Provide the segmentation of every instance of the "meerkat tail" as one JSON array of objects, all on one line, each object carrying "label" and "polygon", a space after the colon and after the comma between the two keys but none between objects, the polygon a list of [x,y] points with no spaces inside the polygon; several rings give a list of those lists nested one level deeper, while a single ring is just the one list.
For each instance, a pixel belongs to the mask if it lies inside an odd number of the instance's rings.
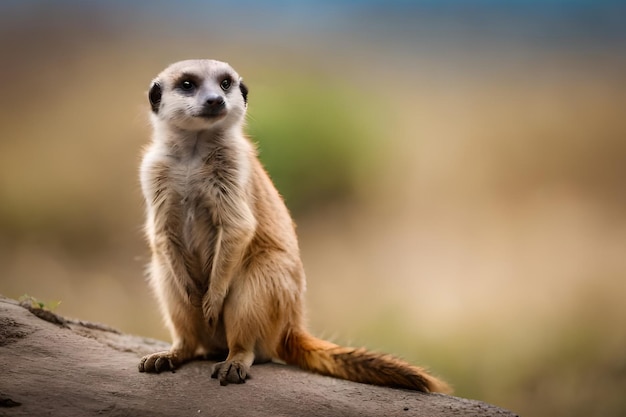
[{"label": "meerkat tail", "polygon": [[391,355],[371,352],[365,349],[344,347],[316,338],[304,331],[294,331],[290,332],[285,336],[279,354],[280,358],[290,365],[294,365],[306,370],[324,375],[362,383],[397,388],[402,388],[430,393],[431,392],[452,393],[451,387],[443,381],[429,374],[422,368],[410,364]]}]

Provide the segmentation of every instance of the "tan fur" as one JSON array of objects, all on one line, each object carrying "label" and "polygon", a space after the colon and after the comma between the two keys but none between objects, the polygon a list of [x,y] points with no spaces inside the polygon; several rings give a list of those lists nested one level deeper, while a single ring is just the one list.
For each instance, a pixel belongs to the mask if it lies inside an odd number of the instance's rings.
[{"label": "tan fur", "polygon": [[[141,372],[157,372],[171,370],[198,356],[227,357],[213,367],[212,376],[218,378],[221,384],[244,382],[254,361],[278,359],[314,372],[359,382],[431,392],[449,392],[449,387],[423,370],[390,356],[339,346],[313,337],[304,329],[302,312],[305,279],[293,222],[283,202],[257,157],[256,149],[243,134],[247,90],[242,85],[240,77],[228,64],[209,59],[177,62],[164,70],[153,82],[150,93],[152,108],[153,139],[145,152],[141,168],[141,182],[147,206],[146,230],[152,253],[149,276],[173,340],[172,349],[143,357],[139,365]],[[209,106],[206,100],[219,101],[221,96],[224,105]]]}]

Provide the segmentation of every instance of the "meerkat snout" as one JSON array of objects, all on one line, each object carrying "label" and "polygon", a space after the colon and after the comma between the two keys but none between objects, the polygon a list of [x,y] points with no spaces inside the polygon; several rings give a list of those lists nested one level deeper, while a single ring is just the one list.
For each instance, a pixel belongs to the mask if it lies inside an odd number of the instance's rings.
[{"label": "meerkat snout", "polygon": [[214,93],[210,93],[205,97],[203,107],[201,114],[202,117],[213,117],[221,115],[225,110],[226,104],[223,96]]}]

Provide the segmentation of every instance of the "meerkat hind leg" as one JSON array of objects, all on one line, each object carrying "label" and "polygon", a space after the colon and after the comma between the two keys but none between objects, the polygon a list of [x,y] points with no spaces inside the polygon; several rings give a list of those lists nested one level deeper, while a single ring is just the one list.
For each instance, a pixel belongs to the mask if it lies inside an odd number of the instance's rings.
[{"label": "meerkat hind leg", "polygon": [[140,372],[157,373],[165,371],[173,371],[184,363],[206,352],[205,348],[209,346],[207,329],[202,309],[191,304],[189,300],[184,300],[179,291],[171,287],[175,284],[175,279],[167,266],[154,261],[151,267],[151,273],[161,277],[155,286],[155,293],[160,300],[167,325],[172,335],[173,343],[170,350],[158,352],[144,356],[139,363],[138,368]]},{"label": "meerkat hind leg", "polygon": [[252,365],[255,361],[255,353],[254,351],[255,337],[252,332],[245,332],[241,329],[231,328],[231,334],[227,335],[229,351],[228,357],[224,361],[214,364],[211,373],[211,377],[219,380],[220,385],[224,386],[230,383],[244,383],[249,376],[249,372]]},{"label": "meerkat hind leg", "polygon": [[222,386],[232,383],[243,383],[249,377],[248,373],[255,359],[255,345],[261,338],[260,329],[264,328],[262,321],[266,316],[252,303],[242,301],[254,299],[248,287],[259,288],[255,285],[251,286],[247,283],[243,285],[240,280],[233,287],[225,303],[223,315],[229,352],[227,359],[214,365],[212,371],[212,378],[217,378]]},{"label": "meerkat hind leg", "polygon": [[246,379],[250,377],[249,372],[253,363],[260,363],[267,362],[276,357],[275,346],[279,343],[279,339],[286,322],[286,318],[276,306],[277,300],[283,298],[283,294],[276,290],[277,285],[267,285],[270,281],[279,277],[287,276],[288,272],[283,268],[280,258],[268,255],[268,259],[258,259],[251,263],[238,279],[234,281],[224,305],[223,316],[229,353],[225,361],[215,364],[212,371],[212,377],[219,379],[221,386],[230,383],[244,383]]}]

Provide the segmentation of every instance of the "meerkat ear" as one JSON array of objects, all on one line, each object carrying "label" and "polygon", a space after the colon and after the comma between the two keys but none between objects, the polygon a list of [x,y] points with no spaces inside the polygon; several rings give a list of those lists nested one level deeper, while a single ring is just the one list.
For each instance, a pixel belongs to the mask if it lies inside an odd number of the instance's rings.
[{"label": "meerkat ear", "polygon": [[161,102],[162,94],[162,88],[158,82],[154,82],[151,86],[149,91],[148,96],[152,111],[157,114]]},{"label": "meerkat ear", "polygon": [[241,81],[240,82],[239,86],[245,104],[247,105],[247,101],[248,91],[249,91],[246,85]]}]

